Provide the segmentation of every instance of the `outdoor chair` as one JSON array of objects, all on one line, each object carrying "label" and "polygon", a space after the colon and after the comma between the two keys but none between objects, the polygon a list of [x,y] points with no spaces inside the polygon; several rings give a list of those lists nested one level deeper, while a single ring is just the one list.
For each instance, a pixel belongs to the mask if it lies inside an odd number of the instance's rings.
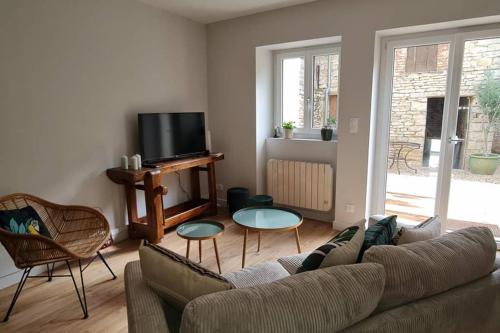
[{"label": "outdoor chair", "polygon": [[[110,232],[107,220],[101,213],[94,209],[82,206],[65,206],[52,203],[31,195],[19,193],[0,197],[0,212],[5,213],[17,212],[21,209],[31,207],[36,211],[51,237],[46,237],[39,234],[15,233],[0,227],[0,241],[6,249],[14,262],[15,266],[23,271],[22,275],[4,320],[7,321],[22,290],[28,278],[35,278],[44,277],[51,281],[53,277],[71,277],[84,315],[84,319],[88,318],[88,313],[83,272],[96,257],[100,258],[115,279],[115,275],[99,251],[110,238]],[[81,293],[78,287],[70,265],[70,261],[78,261],[81,285]],[[41,265],[47,265],[47,275],[39,276],[29,276],[33,268]],[[54,267],[56,263],[64,263],[69,271],[67,275],[54,275]],[[82,267],[82,260],[89,260],[85,267]]]}]

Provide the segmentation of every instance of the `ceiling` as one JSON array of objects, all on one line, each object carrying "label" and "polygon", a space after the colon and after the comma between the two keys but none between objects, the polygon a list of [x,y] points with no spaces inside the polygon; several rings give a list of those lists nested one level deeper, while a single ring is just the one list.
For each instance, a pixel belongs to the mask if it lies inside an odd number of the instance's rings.
[{"label": "ceiling", "polygon": [[318,0],[139,0],[145,3],[165,9],[175,14],[186,17],[195,21],[203,23],[211,23],[222,20],[248,15],[269,10],[291,6],[304,3],[312,2]]}]

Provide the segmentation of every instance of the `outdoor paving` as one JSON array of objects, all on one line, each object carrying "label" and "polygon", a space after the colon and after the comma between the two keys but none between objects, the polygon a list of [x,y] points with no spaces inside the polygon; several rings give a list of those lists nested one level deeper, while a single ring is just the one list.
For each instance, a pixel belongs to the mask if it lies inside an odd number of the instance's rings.
[{"label": "outdoor paving", "polygon": [[[492,177],[471,175],[468,180],[463,171],[455,172],[452,179],[449,204],[447,229],[454,230],[476,225],[488,226],[498,238],[500,236],[500,181],[488,182]],[[400,175],[390,172],[387,177],[386,213],[397,214],[399,220],[415,224],[434,214],[434,200],[436,191],[437,173],[431,172],[416,175],[404,174]]]}]

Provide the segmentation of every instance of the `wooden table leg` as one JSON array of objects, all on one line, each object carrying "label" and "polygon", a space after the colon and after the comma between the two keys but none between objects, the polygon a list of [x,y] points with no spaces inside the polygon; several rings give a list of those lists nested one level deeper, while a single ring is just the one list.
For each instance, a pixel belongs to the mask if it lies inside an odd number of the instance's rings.
[{"label": "wooden table leg", "polygon": [[153,243],[159,243],[164,235],[164,228],[163,224],[164,222],[162,198],[162,192],[160,192],[161,186],[161,174],[159,168],[145,173],[144,180],[146,208],[148,223],[147,227],[149,231],[148,240]]},{"label": "wooden table leg", "polygon": [[245,266],[245,262],[246,248],[246,246],[248,233],[248,229],[245,229],[244,232],[244,238],[243,247],[242,264],[242,268],[246,267]]},{"label": "wooden table leg", "polygon": [[296,241],[298,252],[299,253],[301,253],[300,239],[299,238],[298,228],[293,229],[295,230],[295,235]]},{"label": "wooden table leg", "polygon": [[212,162],[207,164],[208,178],[208,187],[209,195],[210,209],[209,214],[212,215],[216,215],[217,213],[217,201],[216,180],[215,167],[214,162]]},{"label": "wooden table leg", "polygon": [[203,241],[199,240],[199,260],[200,264],[202,260],[202,242]]},{"label": "wooden table leg", "polygon": [[223,274],[221,272],[221,268],[219,256],[218,251],[216,239],[217,238],[213,238],[214,247],[216,258],[217,263],[219,272],[219,274]]},{"label": "wooden table leg", "polygon": [[187,258],[189,258],[190,245],[190,241],[188,238],[187,242],[186,257]]},{"label": "wooden table leg", "polygon": [[259,230],[258,235],[258,247],[257,252],[260,252],[261,240],[261,233]]}]

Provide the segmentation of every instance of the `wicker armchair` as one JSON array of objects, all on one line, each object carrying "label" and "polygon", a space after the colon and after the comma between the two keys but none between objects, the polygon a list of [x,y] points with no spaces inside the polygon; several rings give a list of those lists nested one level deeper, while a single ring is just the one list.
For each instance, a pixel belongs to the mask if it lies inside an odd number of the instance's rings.
[{"label": "wicker armchair", "polygon": [[[30,206],[34,208],[50,232],[52,239],[38,235],[16,234],[0,228],[0,240],[13,260],[16,267],[24,270],[23,274],[4,320],[7,321],[12,310],[27,279],[37,277],[47,277],[49,282],[54,277],[71,277],[81,306],[84,314],[84,318],[88,318],[88,313],[83,276],[83,272],[95,258],[99,257],[110,271],[115,280],[115,275],[99,251],[103,245],[110,237],[110,232],[107,220],[101,213],[94,209],[82,206],[65,206],[52,203],[31,195],[19,193],[0,197],[0,210],[7,210],[18,209]],[[83,299],[79,291],[69,261],[78,261]],[[69,271],[69,275],[53,275],[54,267],[57,262],[65,262]],[[41,276],[29,276],[32,268],[40,265],[47,265],[47,275]],[[82,268],[82,260],[90,259],[86,266]]]}]

